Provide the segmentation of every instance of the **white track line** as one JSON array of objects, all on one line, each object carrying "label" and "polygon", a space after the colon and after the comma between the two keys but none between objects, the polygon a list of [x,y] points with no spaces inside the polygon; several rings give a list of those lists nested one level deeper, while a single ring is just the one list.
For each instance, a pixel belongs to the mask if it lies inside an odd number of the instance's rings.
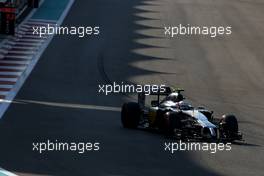
[{"label": "white track line", "polygon": [[26,25],[32,26],[33,25],[42,25],[47,26],[48,24],[51,25],[56,25],[56,23],[54,22],[48,22],[34,21],[28,21],[27,20]]},{"label": "white track line", "polygon": [[[6,176],[17,176],[17,175],[5,170],[1,168],[0,169],[0,175]],[[3,174],[4,174],[5,175],[3,175]]]},{"label": "white track line", "polygon": [[42,44],[40,43],[32,43],[19,41],[14,42],[16,41],[8,41],[5,43],[11,46],[19,44],[21,45],[32,46],[39,46]]},{"label": "white track line", "polygon": [[31,28],[29,27],[19,26],[18,30],[23,31],[27,31]]},{"label": "white track line", "polygon": [[23,28],[31,28],[31,26],[27,25],[25,24],[27,23],[23,23],[20,27]]},{"label": "white track line", "polygon": [[0,69],[9,69],[22,70],[26,68],[26,66],[0,66]]},{"label": "white track line", "polygon": [[32,42],[35,43],[33,42],[39,43],[37,42],[42,42],[45,40],[41,38],[39,39],[26,39],[22,38],[20,39],[19,40],[19,41],[24,42]]},{"label": "white track line", "polygon": [[28,50],[36,50],[36,47],[31,47],[27,46],[21,47],[23,46],[12,46],[11,49],[15,49]]},{"label": "white track line", "polygon": [[8,52],[8,53],[13,54],[23,54],[32,55],[36,52],[30,51],[17,51],[11,50],[9,51]]},{"label": "white track line", "polygon": [[0,81],[6,81],[15,82],[19,79],[17,78],[0,78]]},{"label": "white track line", "polygon": [[19,76],[23,73],[20,71],[16,71],[18,72],[0,72],[0,75],[12,75]]},{"label": "white track line", "polygon": [[19,41],[17,42],[13,42],[16,43],[12,45],[19,45],[32,46],[40,46],[43,44],[39,43],[31,43]]},{"label": "white track line", "polygon": [[41,40],[42,39],[47,39],[48,38],[46,34],[46,36],[41,36],[34,34],[27,34],[22,37],[24,38],[29,38]]},{"label": "white track line", "polygon": [[21,59],[25,59],[30,60],[33,58],[30,56],[26,56],[12,55],[8,55],[4,57],[8,58]]},{"label": "white track line", "polygon": [[28,32],[28,29],[22,28],[21,28],[18,30],[24,33]]},{"label": "white track line", "polygon": [[17,34],[24,35],[27,33],[25,32],[24,32],[20,30],[20,31],[17,32]]},{"label": "white track line", "polygon": [[1,54],[8,54],[9,51],[6,49],[1,48],[0,51]]},{"label": "white track line", "polygon": [[58,22],[54,20],[48,20],[42,19],[38,20],[34,19],[30,19],[30,20],[27,21],[30,22],[39,22],[48,23],[52,23],[56,24]]},{"label": "white track line", "polygon": [[8,64],[25,64],[25,65],[29,64],[30,61],[19,61],[5,60],[0,60],[0,65],[1,63]]},{"label": "white track line", "polygon": [[11,85],[1,85],[0,83],[0,88],[4,88],[11,89],[15,86]]},{"label": "white track line", "polygon": [[15,45],[17,43],[12,41],[8,41],[4,44],[8,44],[10,46]]},{"label": "white track line", "polygon": [[12,49],[12,46],[7,44],[5,44],[1,47],[7,49],[9,50]]},{"label": "white track line", "polygon": [[10,92],[8,91],[0,91],[0,97],[1,95],[5,96]]}]

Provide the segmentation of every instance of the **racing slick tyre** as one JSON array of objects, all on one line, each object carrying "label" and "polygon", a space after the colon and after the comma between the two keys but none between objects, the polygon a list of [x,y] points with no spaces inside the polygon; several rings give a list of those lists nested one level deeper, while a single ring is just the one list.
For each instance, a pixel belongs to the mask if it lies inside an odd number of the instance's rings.
[{"label": "racing slick tyre", "polygon": [[222,129],[223,134],[224,132],[225,137],[230,139],[231,141],[238,133],[238,125],[237,118],[233,115],[223,115],[223,116],[220,122],[220,126]]},{"label": "racing slick tyre", "polygon": [[121,121],[124,128],[137,128],[138,124],[139,124],[141,112],[139,104],[134,102],[130,102],[128,103],[124,103],[122,107],[121,114]]}]

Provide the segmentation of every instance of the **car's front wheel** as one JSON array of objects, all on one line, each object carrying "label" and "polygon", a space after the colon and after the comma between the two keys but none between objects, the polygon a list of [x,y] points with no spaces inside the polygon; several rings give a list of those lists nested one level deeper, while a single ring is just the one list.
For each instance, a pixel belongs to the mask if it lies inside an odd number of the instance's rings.
[{"label": "car's front wheel", "polygon": [[224,137],[229,139],[230,140],[234,139],[237,136],[238,132],[238,123],[237,118],[233,115],[223,115],[223,116],[220,122],[220,128]]}]

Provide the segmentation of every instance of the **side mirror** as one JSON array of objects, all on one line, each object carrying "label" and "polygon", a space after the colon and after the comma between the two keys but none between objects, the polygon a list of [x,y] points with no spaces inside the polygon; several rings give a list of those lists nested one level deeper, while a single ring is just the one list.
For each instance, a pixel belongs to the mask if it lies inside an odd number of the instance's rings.
[{"label": "side mirror", "polygon": [[158,106],[159,104],[159,102],[155,100],[153,101],[151,101],[151,106],[154,107]]}]

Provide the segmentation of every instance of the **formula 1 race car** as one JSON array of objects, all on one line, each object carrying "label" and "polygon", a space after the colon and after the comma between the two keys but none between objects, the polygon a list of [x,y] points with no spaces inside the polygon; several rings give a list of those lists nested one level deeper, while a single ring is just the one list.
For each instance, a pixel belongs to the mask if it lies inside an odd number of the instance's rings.
[{"label": "formula 1 race car", "polygon": [[[170,87],[166,87],[165,91],[161,92],[152,93],[149,95],[155,95],[157,99],[151,101],[149,106],[146,105],[146,96],[144,92],[138,94],[138,102],[129,102],[123,104],[121,114],[121,121],[124,128],[130,128],[157,129],[167,135],[189,140],[193,139],[198,140],[222,141],[231,142],[237,140],[242,140],[242,134],[238,130],[238,121],[234,115],[224,115],[220,118],[217,119],[213,117],[213,111],[208,110],[203,107],[194,108],[191,104],[187,103],[181,92],[185,90],[179,89],[176,90]],[[162,95],[164,99],[161,99]]]}]

